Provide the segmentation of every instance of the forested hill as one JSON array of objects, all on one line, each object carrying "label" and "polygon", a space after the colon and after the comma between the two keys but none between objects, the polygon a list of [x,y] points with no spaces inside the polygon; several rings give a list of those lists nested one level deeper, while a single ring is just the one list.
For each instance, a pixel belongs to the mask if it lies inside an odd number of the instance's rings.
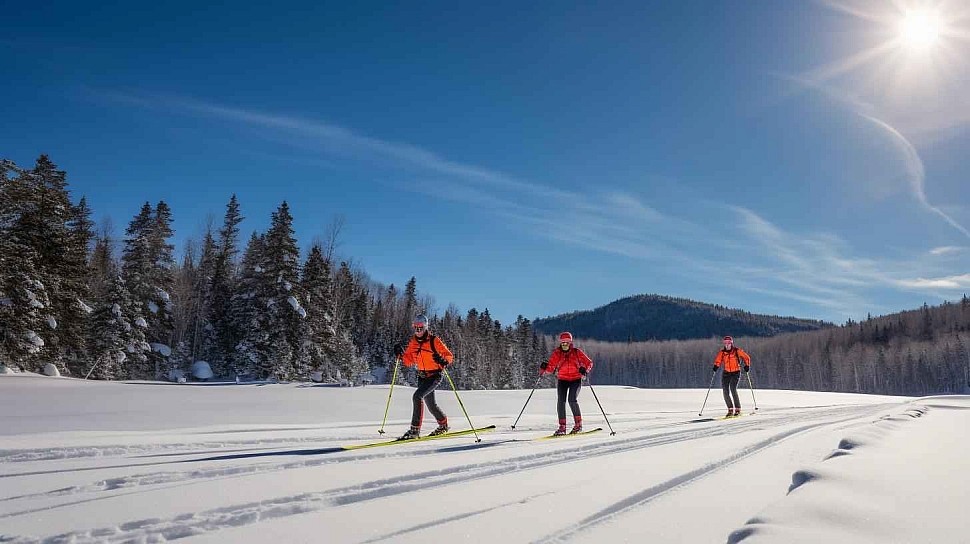
[{"label": "forested hill", "polygon": [[638,295],[620,299],[593,310],[580,311],[534,320],[534,327],[537,331],[553,335],[566,329],[578,337],[607,341],[677,340],[706,338],[727,334],[750,337],[754,336],[765,337],[787,332],[797,332],[821,329],[834,325],[822,321],[754,314],[741,310],[727,308],[686,299],[654,295]]}]

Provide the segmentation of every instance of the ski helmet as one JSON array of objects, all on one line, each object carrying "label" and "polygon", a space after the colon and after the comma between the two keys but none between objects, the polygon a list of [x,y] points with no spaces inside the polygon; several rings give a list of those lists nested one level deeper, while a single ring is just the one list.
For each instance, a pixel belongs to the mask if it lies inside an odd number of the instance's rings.
[{"label": "ski helmet", "polygon": [[729,341],[733,343],[733,337],[729,335],[723,337],[723,341]]},{"label": "ski helmet", "polygon": [[573,337],[571,333],[569,332],[562,332],[559,336],[559,342],[562,343],[568,343],[572,344],[573,342]]}]

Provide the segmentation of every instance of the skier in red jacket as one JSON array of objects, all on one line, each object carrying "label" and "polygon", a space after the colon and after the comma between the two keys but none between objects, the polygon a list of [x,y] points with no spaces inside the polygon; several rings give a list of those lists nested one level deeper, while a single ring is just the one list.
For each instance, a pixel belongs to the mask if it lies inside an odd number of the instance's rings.
[{"label": "skier in red jacket", "polygon": [[581,350],[573,345],[573,338],[570,332],[564,332],[559,335],[559,345],[550,356],[549,360],[540,366],[540,374],[558,373],[557,392],[558,390],[557,411],[560,425],[554,435],[566,435],[566,420],[565,405],[567,397],[574,420],[574,425],[569,434],[582,433],[582,419],[579,404],[577,399],[583,377],[591,370],[593,364],[590,358]]}]

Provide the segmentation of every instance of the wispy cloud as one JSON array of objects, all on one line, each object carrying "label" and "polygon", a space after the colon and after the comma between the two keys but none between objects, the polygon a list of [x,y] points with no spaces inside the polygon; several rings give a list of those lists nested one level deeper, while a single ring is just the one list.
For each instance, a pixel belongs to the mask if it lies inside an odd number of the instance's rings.
[{"label": "wispy cloud", "polygon": [[956,246],[940,246],[942,247],[937,247],[930,250],[929,253],[934,256],[940,256],[954,254],[959,253],[965,250],[967,248]]},{"label": "wispy cloud", "polygon": [[782,76],[787,80],[799,86],[819,93],[878,128],[882,133],[886,134],[902,158],[906,172],[906,179],[912,195],[923,208],[941,219],[969,239],[970,231],[943,210],[929,202],[925,187],[925,167],[915,147],[901,132],[885,121],[876,117],[872,105],[861,101],[855,97],[826,85],[821,81],[801,74],[801,76]]},{"label": "wispy cloud", "polygon": [[899,285],[921,290],[936,289],[951,290],[970,289],[970,274],[959,275],[936,278],[920,278],[909,280],[900,280]]},{"label": "wispy cloud", "polygon": [[919,203],[927,210],[939,216],[947,223],[970,239],[970,231],[938,207],[933,205],[928,201],[925,190],[925,172],[923,164],[914,146],[897,130],[887,123],[869,115],[861,115],[883,129],[892,137],[894,143],[903,155],[907,169],[908,177],[913,194]]}]

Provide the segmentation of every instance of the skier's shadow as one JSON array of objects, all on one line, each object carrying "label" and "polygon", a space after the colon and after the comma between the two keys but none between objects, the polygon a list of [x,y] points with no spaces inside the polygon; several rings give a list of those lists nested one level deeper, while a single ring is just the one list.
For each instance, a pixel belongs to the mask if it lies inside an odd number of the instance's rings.
[{"label": "skier's shadow", "polygon": [[[246,453],[214,456],[178,461],[182,463],[191,462],[222,461],[289,456],[309,456],[324,455],[350,451],[342,447],[330,447],[326,448],[301,449],[278,451]],[[445,447],[428,450],[419,450],[426,453],[471,451],[494,446],[514,441],[513,439],[490,442],[480,442],[466,445]]]}]

